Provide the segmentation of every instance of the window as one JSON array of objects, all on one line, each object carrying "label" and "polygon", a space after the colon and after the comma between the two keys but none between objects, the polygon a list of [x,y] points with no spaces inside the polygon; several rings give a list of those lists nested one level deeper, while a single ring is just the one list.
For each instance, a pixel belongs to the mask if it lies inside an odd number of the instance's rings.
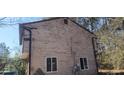
[{"label": "window", "polygon": [[82,70],[84,70],[88,69],[87,58],[80,58],[80,65]]},{"label": "window", "polygon": [[47,72],[56,71],[57,71],[57,59],[55,58],[47,58]]}]

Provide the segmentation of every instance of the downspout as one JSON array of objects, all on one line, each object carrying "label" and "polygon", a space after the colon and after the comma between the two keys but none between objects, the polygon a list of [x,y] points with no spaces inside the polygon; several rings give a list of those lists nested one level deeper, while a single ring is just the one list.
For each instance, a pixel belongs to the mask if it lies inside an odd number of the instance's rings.
[{"label": "downspout", "polygon": [[97,72],[98,75],[98,68],[97,57],[95,47],[94,43],[95,45],[94,39],[98,39],[94,37],[92,37],[92,39],[93,51],[95,59],[96,66]]},{"label": "downspout", "polygon": [[31,75],[31,58],[32,46],[32,32],[30,29],[26,31],[29,31],[29,75]]},{"label": "downspout", "polygon": [[31,75],[31,59],[32,47],[32,29],[37,29],[35,28],[34,28],[23,26],[23,30],[24,29],[29,32],[29,75]]}]

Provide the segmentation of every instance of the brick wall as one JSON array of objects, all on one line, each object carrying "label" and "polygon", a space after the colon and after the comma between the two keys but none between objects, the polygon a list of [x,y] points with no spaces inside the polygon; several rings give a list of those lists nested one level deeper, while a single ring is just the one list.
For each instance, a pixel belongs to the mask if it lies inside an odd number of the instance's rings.
[{"label": "brick wall", "polygon": [[[80,71],[80,74],[96,74],[96,66],[94,54],[93,52],[92,37],[94,37],[94,35],[86,31],[74,23],[72,21],[68,20],[68,24],[64,24],[63,18],[58,19],[44,22],[31,24],[29,25],[27,23],[27,26],[31,26],[34,27],[38,28],[38,29],[31,31],[33,32],[32,37],[33,38],[32,45],[32,56],[31,73],[33,74],[40,67],[45,74],[68,74],[68,75],[72,74],[72,68],[74,64],[75,63],[80,64],[79,59],[80,61],[80,57],[86,57],[88,60],[88,65],[89,69]],[[49,57],[56,57],[57,59],[57,71],[55,72],[50,72],[48,73],[46,70],[46,58]],[[28,41],[24,41],[23,46],[24,44],[24,51],[27,51],[28,53]]]}]

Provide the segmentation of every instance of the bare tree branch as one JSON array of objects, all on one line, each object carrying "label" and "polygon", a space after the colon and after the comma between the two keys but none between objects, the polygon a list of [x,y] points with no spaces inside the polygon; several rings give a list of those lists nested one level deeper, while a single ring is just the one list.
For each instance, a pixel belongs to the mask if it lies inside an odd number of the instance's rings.
[{"label": "bare tree branch", "polygon": [[5,19],[6,18],[8,17],[4,17],[0,19],[0,21]]}]

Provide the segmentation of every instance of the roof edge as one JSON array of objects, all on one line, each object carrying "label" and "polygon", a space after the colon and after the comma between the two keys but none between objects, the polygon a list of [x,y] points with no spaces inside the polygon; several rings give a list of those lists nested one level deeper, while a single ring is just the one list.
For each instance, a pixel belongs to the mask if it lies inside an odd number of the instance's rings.
[{"label": "roof edge", "polygon": [[30,22],[25,23],[21,23],[21,25],[31,24],[36,23],[42,22],[49,21],[62,18],[67,18],[65,17],[52,17],[54,18],[50,18],[42,20]]},{"label": "roof edge", "polygon": [[72,20],[69,18],[68,19],[77,25],[85,30],[91,34],[92,34],[96,36],[96,35],[85,27]]},{"label": "roof edge", "polygon": [[47,19],[37,21],[25,23],[20,23],[23,25],[31,24],[36,23],[49,21],[62,18],[66,18],[73,22],[74,23],[88,32],[96,36],[93,32],[90,31],[85,27],[79,24],[68,17],[55,17]]},{"label": "roof edge", "polygon": [[19,43],[21,46],[22,42],[22,36],[23,32],[22,25],[24,25],[36,23],[44,22],[53,20],[62,18],[66,18],[70,20],[71,22],[75,23],[75,24],[83,29],[96,37],[96,35],[92,32],[87,29],[83,26],[74,21],[68,17],[54,17],[52,18],[46,19],[32,22],[22,23],[19,24]]}]

